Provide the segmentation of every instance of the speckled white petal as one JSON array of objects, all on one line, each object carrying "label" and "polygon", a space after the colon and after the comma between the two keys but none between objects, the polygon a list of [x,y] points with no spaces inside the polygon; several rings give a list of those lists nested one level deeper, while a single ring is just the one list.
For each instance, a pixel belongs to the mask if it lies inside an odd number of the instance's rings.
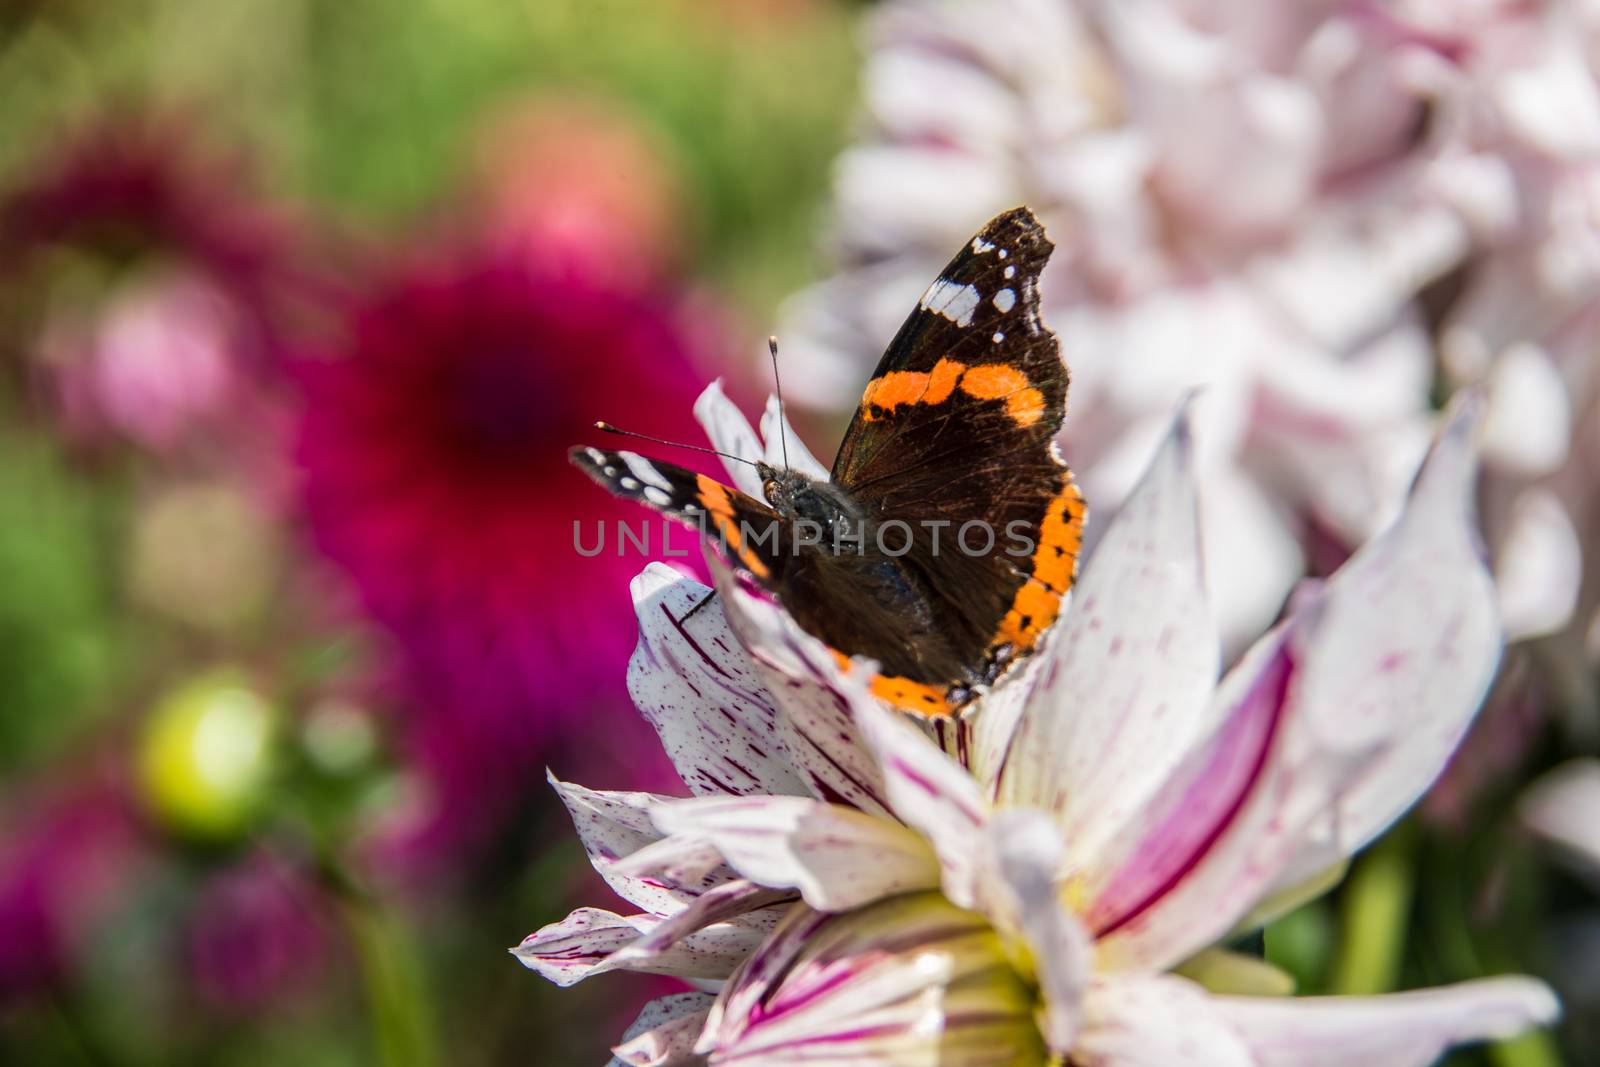
[{"label": "speckled white petal", "polygon": [[1447,987],[1373,997],[1328,998],[1213,997],[1212,1010],[1246,1039],[1255,1067],[1428,1067],[1454,1045],[1510,1038],[1554,1020],[1559,1012],[1557,1001],[1547,986],[1530,978],[1490,978]]},{"label": "speckled white petal", "polygon": [[715,997],[703,992],[685,992],[666,996],[650,1001],[613,1050],[614,1058],[606,1067],[700,1067],[706,1060],[692,1051]]},{"label": "speckled white petal", "polygon": [[794,902],[794,894],[787,890],[776,890],[754,884],[745,879],[735,879],[717,886],[700,895],[687,907],[667,917],[610,957],[608,965],[616,969],[649,970],[652,962],[672,953],[702,931],[719,928],[728,929],[735,927],[757,933],[768,931],[776,924],[779,910],[763,910]]},{"label": "speckled white petal", "polygon": [[[780,410],[778,397],[774,396],[769,398],[761,420],[761,436],[764,443],[764,459],[767,464],[783,470],[786,459],[784,449],[786,445],[788,468],[817,480],[829,481],[830,470],[818,461]],[[759,493],[756,499],[765,499]]]},{"label": "speckled white petal", "polygon": [[582,908],[532,934],[511,952],[527,967],[558,986],[567,987],[585,979],[619,968],[686,978],[718,979],[727,977],[759,944],[766,931],[753,924],[722,923],[697,931],[663,951],[626,960],[625,964],[612,961],[615,955],[663,922],[659,917],[648,915],[621,916],[601,909]]},{"label": "speckled white petal", "polygon": [[803,631],[776,602],[748,587],[719,560],[707,554],[730,627],[752,659],[768,693],[780,709],[776,719],[777,732],[794,771],[816,798],[880,814],[888,811],[882,777],[852,715],[845,675],[821,643]]},{"label": "speckled white petal", "polygon": [[998,795],[1003,803],[1055,811],[1073,848],[1092,853],[1139,808],[1182,758],[1205,726],[1204,713],[1218,669],[1218,644],[1203,588],[1188,418],[1184,411],[1089,560],[1025,708],[1000,773]]},{"label": "speckled white petal", "polygon": [[1496,590],[1485,565],[1472,513],[1476,465],[1472,435],[1478,404],[1472,398],[1454,406],[1420,472],[1404,512],[1392,527],[1357,552],[1322,588],[1314,627],[1306,633],[1291,712],[1323,748],[1371,752],[1356,776],[1343,783],[1329,804],[1322,832],[1283,873],[1278,888],[1300,882],[1371,841],[1406,810],[1438,776],[1470,724],[1495,673],[1501,650]]},{"label": "speckled white petal", "polygon": [[653,563],[634,579],[632,590],[641,633],[628,670],[628,690],[642,713],[658,732],[664,747],[689,789],[698,795],[806,794],[807,788],[792,766],[776,727],[777,711],[763,680],[730,629],[721,604],[714,601],[689,614],[712,590],[662,564]]},{"label": "speckled white petal", "polygon": [[615,862],[661,840],[662,834],[651,820],[651,810],[675,799],[649,793],[596,791],[558,780],[552,775],[548,778],[568,811],[592,864],[616,893],[644,911],[659,915],[671,914],[728,877],[730,872],[722,865],[685,883],[663,879],[655,872],[649,877],[637,877],[621,873]]},{"label": "speckled white petal", "polygon": [[1568,763],[1547,774],[1530,788],[1519,803],[1519,813],[1523,822],[1543,838],[1562,849],[1596,884],[1600,886],[1600,760],[1588,759]]},{"label": "speckled white petal", "polygon": [[[707,386],[695,403],[693,412],[715,449],[754,462],[760,461],[764,457],[761,441],[745,416],[723,391],[721,380],[717,379]],[[747,464],[724,459],[724,465],[734,487],[758,500],[763,499],[761,480],[754,467]]]},{"label": "speckled white petal", "polygon": [[904,822],[924,835],[938,857],[944,894],[961,907],[977,907],[984,868],[982,842],[990,808],[976,780],[905,717],[881,705],[868,694],[859,678],[851,677],[851,701],[858,724],[881,769],[891,810]]},{"label": "speckled white petal", "polygon": [[852,809],[808,799],[787,797],[750,797],[730,799],[707,798],[681,801],[656,809],[655,822],[664,832],[709,840],[741,875],[761,885],[798,889],[806,903],[819,910],[841,912],[889,895],[939,886],[939,865],[930,847],[919,835],[897,823]]},{"label": "speckled white petal", "polygon": [[1085,1067],[1258,1067],[1242,1035],[1213,1009],[1212,998],[1197,985],[1172,975],[1126,975],[1103,977],[1093,984],[1084,1004],[1084,1029],[1072,1052],[1072,1063]]}]

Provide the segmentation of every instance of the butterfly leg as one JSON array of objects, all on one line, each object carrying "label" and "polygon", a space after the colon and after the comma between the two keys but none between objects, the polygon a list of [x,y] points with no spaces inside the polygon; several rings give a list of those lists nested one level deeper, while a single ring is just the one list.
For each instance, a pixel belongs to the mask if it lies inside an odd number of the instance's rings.
[{"label": "butterfly leg", "polygon": [[716,598],[717,594],[715,590],[709,590],[706,595],[693,606],[690,610],[677,620],[680,626],[685,623],[709,603]]}]

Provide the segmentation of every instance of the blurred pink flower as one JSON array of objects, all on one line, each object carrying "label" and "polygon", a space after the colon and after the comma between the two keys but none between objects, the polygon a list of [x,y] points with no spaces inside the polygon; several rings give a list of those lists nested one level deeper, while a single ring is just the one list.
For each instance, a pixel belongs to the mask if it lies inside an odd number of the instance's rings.
[{"label": "blurred pink flower", "polygon": [[670,144],[622,105],[597,96],[562,93],[517,100],[488,116],[476,139],[472,186],[479,215],[478,230],[497,243],[540,260],[576,264],[588,275],[626,286],[649,284],[663,277],[682,253],[686,226],[684,181]]},{"label": "blurred pink flower", "polygon": [[[1441,358],[1459,369],[1452,384],[1493,376],[1497,358],[1555,339],[1592,362],[1597,318],[1576,313],[1593,296],[1595,87],[1576,29],[1580,4],[1331,2],[1315,4],[1056,0],[892,0],[877,10],[864,80],[869,133],[838,161],[835,237],[842,272],[795,299],[785,317],[792,397],[827,406],[848,402],[946,249],[993,212],[1026,201],[1043,216],[1060,248],[1044,281],[1045,304],[1074,375],[1064,446],[1101,516],[1118,506],[1176,397],[1200,385],[1208,565],[1231,646],[1275,616],[1305,568],[1307,527],[1353,546],[1393,516],[1433,418],[1432,391]],[[1493,391],[1489,436],[1514,437],[1543,464],[1566,449],[1564,391],[1545,351],[1502,370],[1512,386]],[[1551,557],[1545,535],[1532,574],[1504,575],[1508,614],[1523,633],[1562,625],[1549,601],[1572,585],[1571,552]],[[1508,395],[1534,398],[1502,427],[1496,412]]]},{"label": "blurred pink flower", "polygon": [[314,286],[293,259],[301,235],[284,212],[251,194],[253,184],[240,161],[207,153],[192,125],[177,118],[119,114],[100,118],[39,163],[0,202],[0,280],[28,296],[9,310],[19,349],[33,358],[28,370],[73,435],[89,442],[116,436],[157,452],[172,452],[199,429],[239,428],[261,415],[263,387],[287,330],[308,309]]},{"label": "blurred pink flower", "polygon": [[574,549],[574,523],[582,521],[591,541],[596,520],[641,522],[642,512],[600,494],[565,459],[568,447],[594,435],[595,418],[687,440],[687,410],[698,375],[668,296],[618,288],[575,268],[537,264],[522,256],[483,253],[448,256],[398,272],[349,313],[343,346],[303,365],[304,403],[298,446],[305,511],[315,543],[344,574],[366,612],[393,640],[402,684],[415,711],[407,731],[427,773],[413,794],[412,844],[427,851],[488,828],[537,782],[537,771],[568,730],[608,738],[601,758],[643,776],[657,756],[626,716],[620,676],[633,636],[614,611],[622,577],[638,565],[614,551],[583,559]]},{"label": "blurred pink flower", "polygon": [[50,794],[14,789],[7,794],[5,815],[0,818],[0,1001],[37,992],[67,977],[91,938],[109,917],[144,847],[132,804],[120,788],[97,780],[70,783]]},{"label": "blurred pink flower", "polygon": [[324,972],[330,948],[329,931],[334,918],[329,904],[294,866],[279,857],[262,851],[212,878],[187,920],[187,956],[190,978],[201,997],[217,1008],[246,1013],[279,998],[307,992],[310,984]]}]

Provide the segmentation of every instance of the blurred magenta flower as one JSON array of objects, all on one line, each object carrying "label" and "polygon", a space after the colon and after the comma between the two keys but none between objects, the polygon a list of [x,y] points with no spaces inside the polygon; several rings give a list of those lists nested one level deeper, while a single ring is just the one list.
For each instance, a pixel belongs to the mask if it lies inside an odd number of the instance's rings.
[{"label": "blurred magenta flower", "polygon": [[305,993],[324,975],[331,947],[329,933],[337,927],[331,905],[294,865],[281,857],[262,850],[212,877],[201,891],[201,897],[187,916],[186,942],[189,977],[199,995],[213,1007],[241,1013],[257,1010],[276,1000]]},{"label": "blurred magenta flower", "polygon": [[[864,82],[866,134],[838,160],[833,241],[841,271],[792,302],[784,331],[797,399],[845,405],[946,249],[994,211],[1025,201],[1047,222],[1059,249],[1043,282],[1045,304],[1073,372],[1074,398],[1062,445],[1085,472],[1085,496],[1102,515],[1122,502],[1177,396],[1203,385],[1196,416],[1206,427],[1204,525],[1219,614],[1233,649],[1277,615],[1292,584],[1306,572],[1306,526],[1355,546],[1393,516],[1428,435],[1434,379],[1490,384],[1487,467],[1555,471],[1570,446],[1569,382],[1591,379],[1600,340],[1600,171],[1600,101],[1592,5],[1344,0],[1309,5],[1188,0],[891,0],[875,10]],[[1511,636],[1552,632],[1570,615],[1577,556],[1570,519],[1550,497],[1485,501]]]},{"label": "blurred magenta flower", "polygon": [[1380,997],[1297,998],[1211,989],[1173,971],[1208,959],[1233,959],[1233,972],[1272,973],[1216,946],[1329,886],[1327,871],[1377,837],[1423,793],[1467,728],[1494,673],[1502,638],[1471,512],[1476,470],[1470,415],[1458,411],[1439,436],[1399,517],[1325,582],[1305,590],[1287,617],[1219,678],[1219,639],[1208,605],[1196,506],[1203,490],[1185,412],[1102,539],[1047,650],[955,722],[912,722],[870,697],[863,663],[846,670],[776,604],[718,568],[718,601],[686,619],[705,587],[657,566],[634,582],[641,633],[629,685],[696,797],[594,791],[555,781],[597,870],[637,913],[584,908],[528,937],[514,952],[528,966],[561,986],[612,970],[642,970],[722,985],[657,1001],[616,1050],[627,1064],[1040,1064],[1069,1062],[1108,1067],[1178,1063],[1422,1067],[1459,1043],[1511,1036],[1555,1018],[1557,1003],[1541,982],[1513,976]]},{"label": "blurred magenta flower", "polygon": [[111,435],[158,452],[170,452],[204,429],[211,441],[238,439],[265,404],[263,383],[280,353],[284,335],[306,312],[315,287],[294,259],[303,231],[282,209],[251,193],[256,184],[240,160],[209,152],[193,123],[176,117],[117,113],[90,124],[37,164],[0,201],[0,279],[27,299],[7,308],[32,377],[72,434],[93,442]]},{"label": "blurred magenta flower", "polygon": [[40,991],[67,978],[81,961],[79,957],[115,910],[146,849],[134,808],[122,788],[92,775],[83,781],[65,781],[49,792],[11,788],[0,821],[0,1002]]},{"label": "blurred magenta flower", "polygon": [[642,772],[657,756],[616,712],[626,705],[619,680],[632,635],[613,611],[620,581],[637,566],[614,551],[583,559],[574,551],[574,524],[623,519],[638,523],[642,513],[600,495],[565,459],[569,446],[593,435],[596,418],[682,440],[696,368],[672,298],[652,290],[621,288],[573,263],[556,264],[496,251],[447,255],[397,271],[350,311],[342,344],[301,368],[304,392],[298,451],[306,516],[316,545],[343,573],[365,611],[392,640],[400,682],[416,714],[406,729],[427,773],[414,792],[414,844],[423,847],[483,831],[508,810],[561,738],[579,730],[607,740],[592,758]]}]

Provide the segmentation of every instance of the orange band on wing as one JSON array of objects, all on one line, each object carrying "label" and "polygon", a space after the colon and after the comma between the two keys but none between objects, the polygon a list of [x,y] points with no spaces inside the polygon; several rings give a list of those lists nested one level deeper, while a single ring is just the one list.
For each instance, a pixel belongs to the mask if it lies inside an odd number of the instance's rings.
[{"label": "orange band on wing", "polygon": [[1031,385],[1023,372],[1007,364],[986,364],[970,367],[956,360],[941,358],[931,372],[892,371],[869,382],[862,396],[861,407],[864,420],[874,421],[892,413],[902,405],[924,404],[935,405],[946,402],[957,387],[973,398],[983,400],[1005,400],[1010,417],[1026,428],[1043,418],[1046,407],[1044,395]]},{"label": "orange band on wing", "polygon": [[1018,590],[993,645],[1011,644],[1016,652],[1028,652],[1059,614],[1061,600],[1070,588],[1075,577],[1086,511],[1081,493],[1067,471],[1065,486],[1052,501],[1040,525],[1039,542],[1032,558],[1033,566],[1030,578]]},{"label": "orange band on wing", "polygon": [[759,556],[744,546],[743,535],[735,516],[733,502],[726,488],[704,474],[697,476],[696,482],[701,503],[712,516],[722,540],[727,547],[748,570],[759,578],[767,578],[771,572]]},{"label": "orange band on wing", "polygon": [[[917,682],[904,677],[878,674],[869,681],[868,688],[873,695],[900,710],[930,717],[945,717],[955,714],[956,708],[952,706],[949,687]],[[835,649],[829,649],[841,669],[848,671],[851,665],[850,657]]]}]

